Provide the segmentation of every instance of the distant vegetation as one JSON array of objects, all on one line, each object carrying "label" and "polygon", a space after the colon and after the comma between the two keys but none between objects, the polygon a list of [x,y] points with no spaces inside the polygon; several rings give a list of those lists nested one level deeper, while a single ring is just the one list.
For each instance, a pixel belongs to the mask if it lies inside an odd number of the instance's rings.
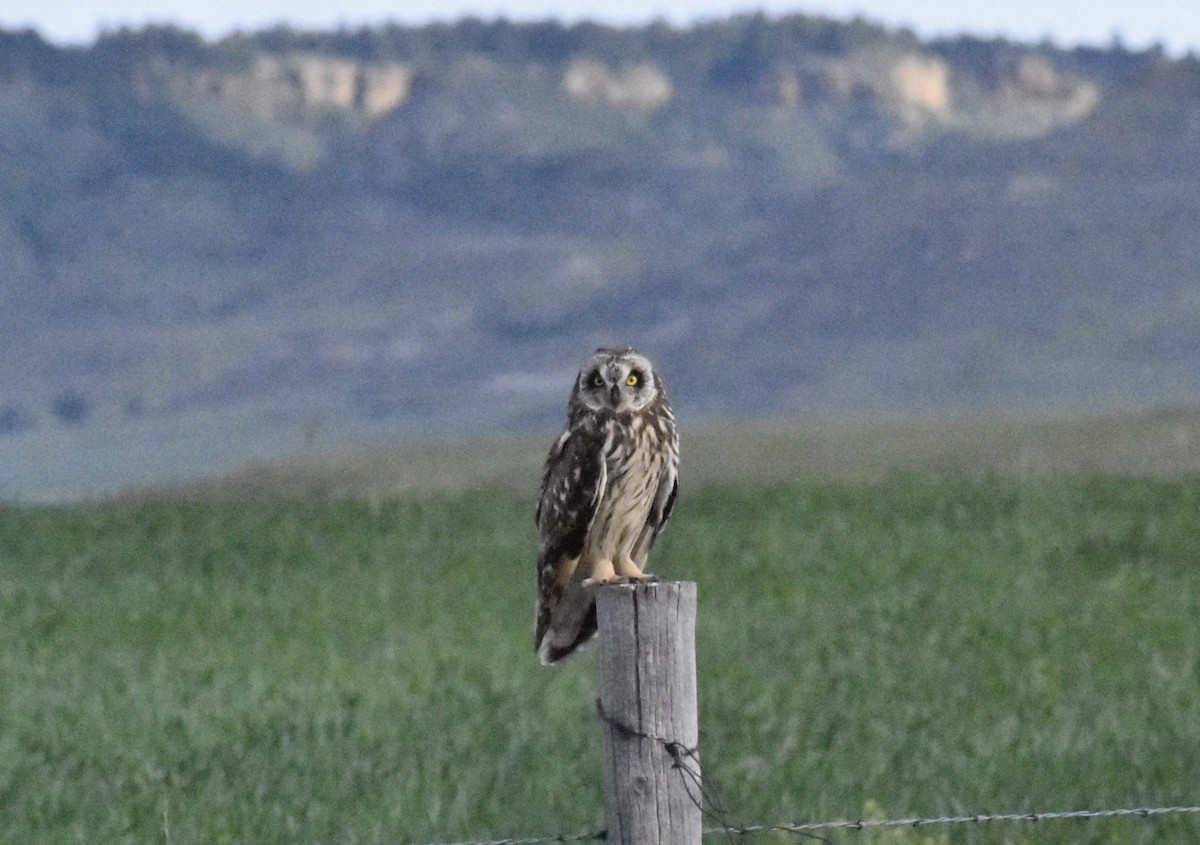
[{"label": "distant vegetation", "polygon": [[333,436],[518,432],[554,424],[575,359],[600,342],[635,342],[661,363],[682,413],[691,417],[1063,409],[1200,401],[1200,240],[1200,60],[1121,48],[1071,50],[966,38],[929,43],[861,21],[757,15],[714,21],[686,29],[477,21],[316,33],[279,29],[209,41],[173,27],[107,33],[88,48],[55,48],[31,32],[0,32],[0,440],[32,438],[19,454],[56,454],[90,433],[139,429],[142,442],[171,441],[182,430],[220,430],[227,461],[261,453],[246,437],[293,444],[313,426]]},{"label": "distant vegetation", "polygon": [[[684,490],[748,479],[779,482],[796,478],[881,479],[896,473],[961,476],[976,479],[997,475],[1026,478],[1093,475],[1167,477],[1200,473],[1200,410],[1178,409],[1149,413],[1057,418],[983,416],[952,419],[915,418],[828,422],[810,421],[804,425],[743,422],[733,426],[689,425],[682,433]],[[149,499],[221,500],[249,498],[366,498],[379,501],[402,493],[454,492],[482,488],[513,492],[534,499],[551,436],[506,437],[432,441],[320,451],[298,451],[278,460],[260,461],[222,473],[166,484],[144,485],[125,491],[130,501]]]}]

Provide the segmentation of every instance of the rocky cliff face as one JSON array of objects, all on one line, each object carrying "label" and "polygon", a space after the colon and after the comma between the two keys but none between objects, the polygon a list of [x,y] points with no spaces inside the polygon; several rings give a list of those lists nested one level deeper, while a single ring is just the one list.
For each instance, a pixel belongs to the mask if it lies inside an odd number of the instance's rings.
[{"label": "rocky cliff face", "polygon": [[929,53],[877,47],[839,57],[804,60],[776,72],[771,92],[775,102],[788,109],[825,102],[843,105],[855,100],[875,103],[893,118],[892,141],[909,143],[928,131],[949,128],[965,130],[978,136],[998,138],[1033,138],[1086,118],[1100,102],[1100,86],[1073,73],[1059,70],[1043,56],[1024,56],[995,83],[985,84],[966,70],[953,68],[945,59]]},{"label": "rocky cliff face", "polygon": [[[681,90],[704,91],[705,80],[673,78],[668,68],[651,60],[615,64],[584,53],[567,60],[559,70],[534,64],[523,70],[474,56],[418,68],[407,62],[369,62],[308,52],[258,52],[236,67],[174,63],[161,58],[146,63],[135,73],[134,86],[143,98],[167,98],[213,139],[302,169],[313,167],[327,150],[330,126],[359,130],[409,103],[417,77],[446,104],[439,111],[459,108],[476,115],[512,114],[522,132],[549,125],[543,114],[562,108],[554,103],[557,96],[585,106],[653,114],[679,98]],[[984,83],[934,53],[882,43],[835,56],[799,55],[763,72],[751,90],[765,91],[767,100],[786,110],[862,102],[872,103],[891,119],[891,141],[908,144],[925,133],[951,127],[987,137],[1033,138],[1083,119],[1093,111],[1102,96],[1098,84],[1058,68],[1044,56],[1026,55],[997,80]],[[546,76],[559,75],[558,92],[546,87]],[[510,104],[497,110],[499,99]]]},{"label": "rocky cliff face", "polygon": [[582,58],[572,61],[563,74],[562,87],[570,96],[586,102],[601,103],[617,107],[628,106],[651,113],[669,102],[673,94],[673,83],[655,64],[647,62],[638,63],[626,68],[614,70],[602,61],[592,58]]},{"label": "rocky cliff face", "polygon": [[991,127],[994,133],[1005,137],[1022,138],[1040,137],[1057,128],[1075,123],[1089,116],[1099,104],[1101,93],[1098,85],[1075,74],[1061,71],[1045,58],[1031,55],[1022,57],[1011,77],[1003,81],[985,111],[985,124]]},{"label": "rocky cliff face", "polygon": [[194,66],[172,63],[160,57],[148,62],[136,75],[134,88],[147,98],[165,98],[190,117],[202,131],[214,140],[303,169],[313,167],[326,152],[328,135],[326,124],[330,118],[367,123],[399,107],[408,98],[414,73],[403,63],[366,63],[349,59],[309,53],[272,54],[260,51],[244,67]]},{"label": "rocky cliff face", "polygon": [[254,56],[246,68],[230,69],[215,67],[189,68],[160,59],[147,66],[140,81],[143,91],[164,90],[181,101],[217,104],[271,118],[313,117],[330,110],[355,111],[374,118],[400,105],[408,95],[412,77],[411,69],[400,63],[367,64],[349,59],[322,55],[297,53],[274,55],[265,52]]}]

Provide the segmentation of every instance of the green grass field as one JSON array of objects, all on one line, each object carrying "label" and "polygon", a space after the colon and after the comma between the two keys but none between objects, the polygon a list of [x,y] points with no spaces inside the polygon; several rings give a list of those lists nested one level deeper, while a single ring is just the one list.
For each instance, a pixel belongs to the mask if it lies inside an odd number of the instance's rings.
[{"label": "green grass field", "polygon": [[[379,498],[122,502],[0,510],[0,841],[18,843],[407,843],[595,831],[604,827],[591,651],[555,669],[541,668],[532,655],[532,502],[512,492],[476,491]],[[721,483],[687,490],[651,562],[662,576],[697,580],[700,719],[705,772],[735,822],[748,824],[845,818],[1199,804],[1200,789],[1200,478],[1026,477],[922,473],[881,477]],[[1075,821],[934,830],[828,833],[831,842],[1155,843],[1200,841],[1200,819],[1176,815],[1153,820]],[[792,835],[770,834],[745,841],[801,841]]]}]

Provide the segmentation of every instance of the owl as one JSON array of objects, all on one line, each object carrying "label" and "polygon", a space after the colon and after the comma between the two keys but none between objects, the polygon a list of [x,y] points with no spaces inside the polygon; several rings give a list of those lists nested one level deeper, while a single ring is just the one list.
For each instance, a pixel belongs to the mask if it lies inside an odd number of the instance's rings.
[{"label": "owl", "polygon": [[679,456],[677,430],[662,379],[646,357],[632,349],[600,348],[581,368],[568,402],[566,428],[548,453],[535,518],[540,536],[537,564],[537,595],[535,621],[535,649],[542,664],[551,665],[563,659],[596,634],[597,625],[593,586],[605,583],[624,583],[652,578],[643,571],[651,547],[669,517],[676,497]]}]

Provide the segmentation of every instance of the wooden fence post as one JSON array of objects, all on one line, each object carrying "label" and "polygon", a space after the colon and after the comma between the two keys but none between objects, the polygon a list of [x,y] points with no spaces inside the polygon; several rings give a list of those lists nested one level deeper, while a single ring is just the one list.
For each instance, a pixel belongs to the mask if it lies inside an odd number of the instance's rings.
[{"label": "wooden fence post", "polygon": [[597,588],[598,656],[598,706],[601,722],[608,843],[612,845],[699,845],[702,827],[694,634],[696,607],[696,584],[691,582],[655,582],[635,585],[610,585]]}]

